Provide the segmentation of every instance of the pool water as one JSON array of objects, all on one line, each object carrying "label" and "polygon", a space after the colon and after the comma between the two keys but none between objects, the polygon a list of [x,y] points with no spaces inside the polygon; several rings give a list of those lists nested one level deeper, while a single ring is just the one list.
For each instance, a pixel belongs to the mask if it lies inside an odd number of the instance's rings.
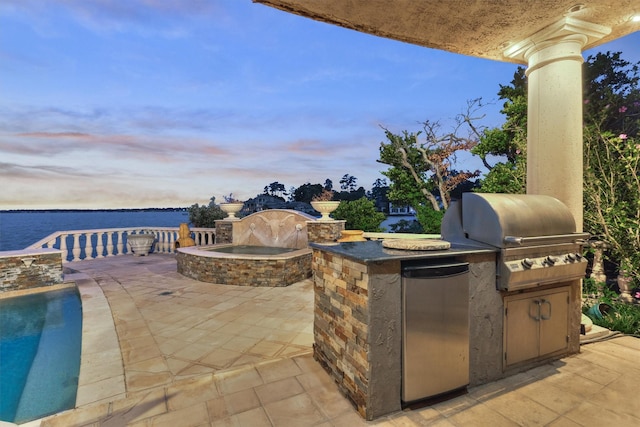
[{"label": "pool water", "polygon": [[12,298],[0,299],[0,397],[0,421],[22,423],[75,407],[81,353],[82,313],[80,296],[76,288],[62,289]]}]

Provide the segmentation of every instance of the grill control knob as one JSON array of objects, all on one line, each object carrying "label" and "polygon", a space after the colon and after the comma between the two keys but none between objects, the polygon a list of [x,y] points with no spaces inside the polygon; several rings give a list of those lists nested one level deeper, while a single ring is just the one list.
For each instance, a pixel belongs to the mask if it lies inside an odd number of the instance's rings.
[{"label": "grill control knob", "polygon": [[576,254],[570,253],[569,252],[566,256],[566,260],[570,262],[572,262],[576,261]]},{"label": "grill control knob", "polygon": [[528,258],[524,258],[521,262],[522,266],[526,269],[530,269],[533,266],[534,262],[532,259]]},{"label": "grill control knob", "polygon": [[575,256],[577,260],[581,260],[582,259],[582,255],[578,253],[575,253],[574,256]]},{"label": "grill control knob", "polygon": [[548,265],[552,266],[559,260],[555,257],[551,256],[547,256],[545,259],[545,261]]}]

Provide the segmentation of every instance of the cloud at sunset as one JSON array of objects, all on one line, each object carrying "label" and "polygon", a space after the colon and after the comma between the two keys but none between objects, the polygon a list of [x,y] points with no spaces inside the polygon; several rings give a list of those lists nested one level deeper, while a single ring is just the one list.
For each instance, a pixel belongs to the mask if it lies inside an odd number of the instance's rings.
[{"label": "cloud at sunset", "polygon": [[[0,3],[0,156],[0,210],[23,208],[100,208],[189,206],[231,193],[240,198],[252,198],[271,182],[280,182],[288,188],[331,179],[336,185],[344,174],[354,175],[367,190],[385,167],[376,162],[385,127],[393,132],[420,131],[422,120],[450,120],[473,98],[495,100],[499,85],[511,82],[516,65],[466,57],[379,38],[295,16],[247,0],[123,1],[74,0],[47,2],[36,0],[5,0]],[[626,60],[638,62],[638,34],[602,48],[623,51]],[[500,102],[488,105],[485,126],[500,126]]]}]

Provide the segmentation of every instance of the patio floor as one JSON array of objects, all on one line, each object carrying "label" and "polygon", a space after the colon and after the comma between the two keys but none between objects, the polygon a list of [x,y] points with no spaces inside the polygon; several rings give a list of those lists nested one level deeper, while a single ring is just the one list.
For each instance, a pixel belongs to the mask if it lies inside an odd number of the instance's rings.
[{"label": "patio floor", "polygon": [[313,285],[311,279],[283,288],[238,287],[203,283],[178,275],[173,255],[152,254],[146,257],[121,256],[67,264],[66,280],[76,281],[82,294],[84,315],[82,361],[76,409],[23,425],[32,426],[251,426],[475,426],[640,426],[640,340],[633,337],[622,337],[583,346],[580,354],[564,358],[502,380],[469,389],[465,395],[420,409],[406,410],[369,423],[363,420],[312,357]]}]

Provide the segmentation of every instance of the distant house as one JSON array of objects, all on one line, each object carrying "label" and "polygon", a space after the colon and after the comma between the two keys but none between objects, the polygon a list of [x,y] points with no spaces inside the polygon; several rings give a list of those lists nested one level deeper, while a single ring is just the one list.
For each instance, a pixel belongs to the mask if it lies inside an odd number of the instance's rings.
[{"label": "distant house", "polygon": [[246,201],[244,205],[243,211],[250,213],[258,212],[263,210],[272,209],[286,209],[287,203],[280,198],[270,195],[262,194]]},{"label": "distant house", "polygon": [[257,212],[270,209],[287,209],[294,210],[316,216],[318,216],[318,212],[313,209],[309,203],[293,201],[294,202],[286,202],[280,198],[265,194],[261,194],[245,202],[242,212],[244,216]]},{"label": "distant house", "polygon": [[391,203],[389,203],[389,215],[394,216],[402,215],[405,216],[415,215],[416,211],[410,206],[406,205],[402,206],[395,206]]}]

